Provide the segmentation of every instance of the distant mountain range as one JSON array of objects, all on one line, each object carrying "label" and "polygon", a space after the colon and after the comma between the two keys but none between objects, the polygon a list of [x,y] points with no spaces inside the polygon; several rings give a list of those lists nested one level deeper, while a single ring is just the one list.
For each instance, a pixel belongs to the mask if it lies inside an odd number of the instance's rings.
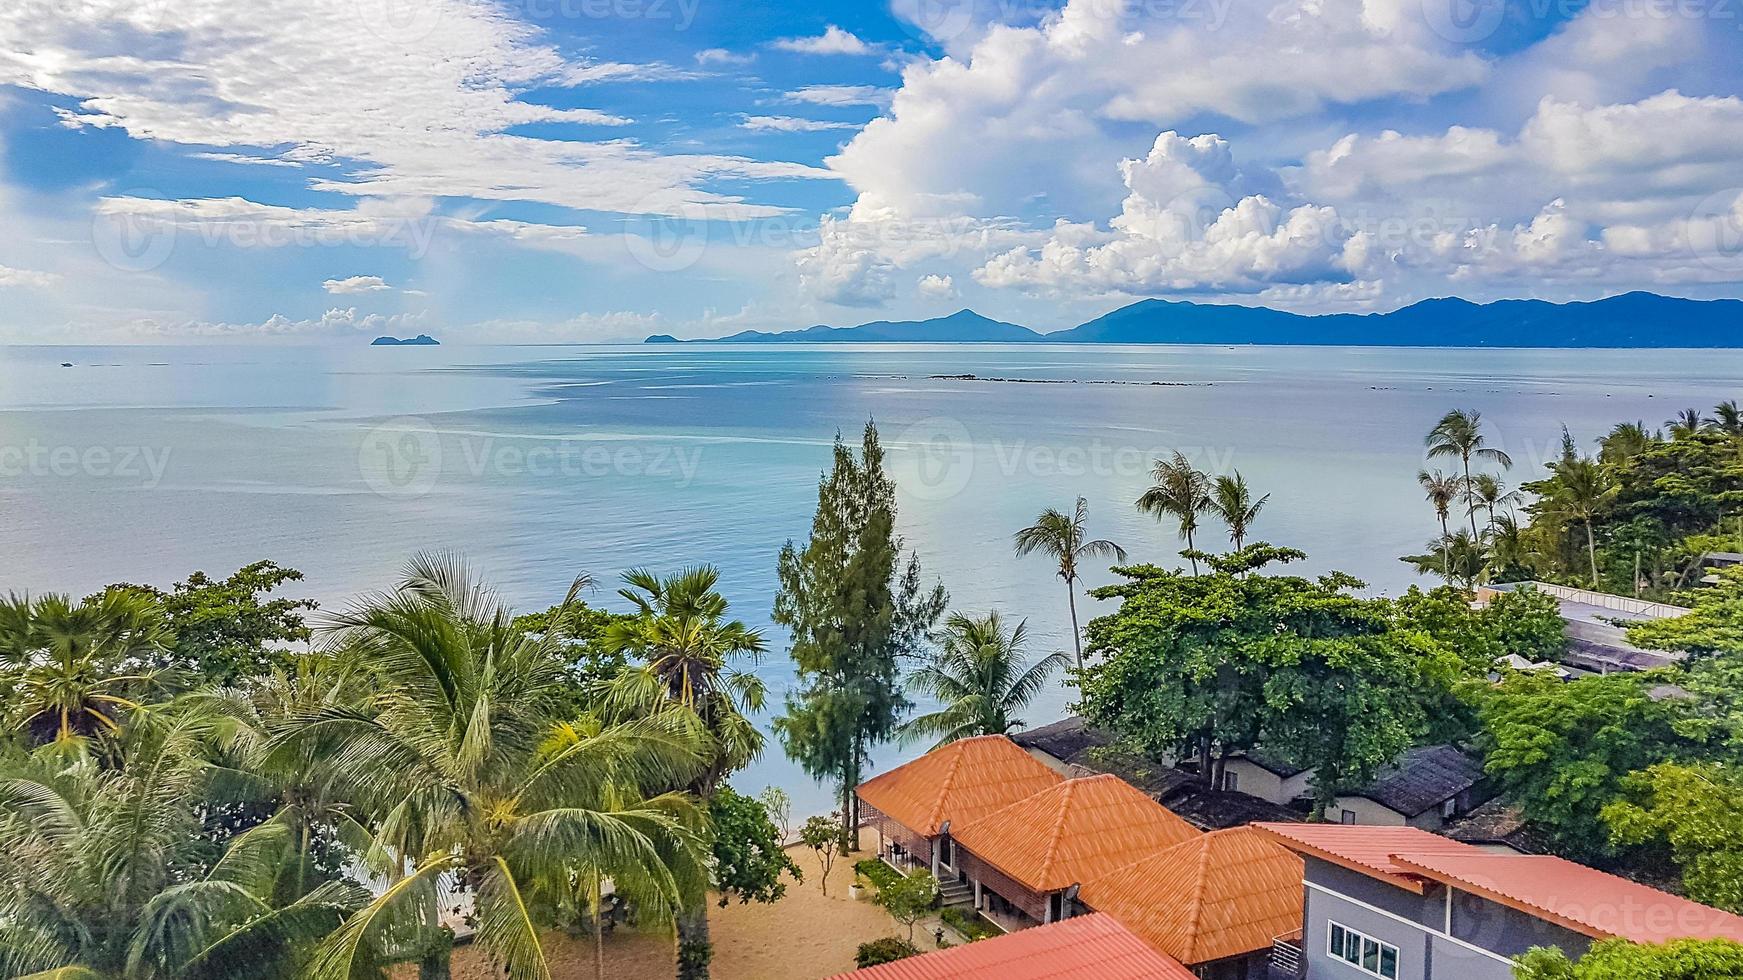
[{"label": "distant mountain range", "polygon": [[1015,324],[993,320],[966,309],[945,317],[916,321],[878,321],[851,327],[816,326],[785,332],[747,331],[709,341],[679,341],[665,334],[646,338],[648,343],[986,342],[1009,343],[1209,344],[1586,348],[1743,347],[1743,301],[1727,299],[1703,301],[1632,292],[1595,301],[1559,304],[1538,300],[1504,300],[1480,304],[1456,298],[1428,299],[1388,313],[1304,315],[1265,308],[1146,299],[1069,329],[1043,334]]}]

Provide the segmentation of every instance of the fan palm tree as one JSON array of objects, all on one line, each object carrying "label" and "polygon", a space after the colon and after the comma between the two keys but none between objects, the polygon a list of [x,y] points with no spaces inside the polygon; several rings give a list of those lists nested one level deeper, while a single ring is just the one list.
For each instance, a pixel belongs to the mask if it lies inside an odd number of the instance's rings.
[{"label": "fan palm tree", "polygon": [[[1511,469],[1512,461],[1503,450],[1485,445],[1486,440],[1482,430],[1481,412],[1455,409],[1443,416],[1430,431],[1426,439],[1429,457],[1434,458],[1443,456],[1457,458],[1461,463],[1464,486],[1468,489],[1472,480],[1471,465],[1473,458],[1494,461],[1504,469]],[[1469,513],[1470,531],[1473,538],[1478,536],[1474,513]]]},{"label": "fan palm tree", "polygon": [[1052,653],[1031,665],[1022,653],[1028,637],[1025,620],[1009,630],[996,610],[979,619],[959,613],[950,616],[943,629],[938,652],[930,663],[911,674],[907,682],[910,691],[943,704],[941,709],[909,720],[902,728],[903,741],[919,738],[935,739],[934,748],[965,737],[1009,733],[1025,724],[1018,716],[1044,687],[1049,676],[1069,662],[1063,652]]},{"label": "fan palm tree", "polygon": [[137,707],[136,692],[152,685],[150,673],[123,673],[137,660],[163,647],[171,638],[158,603],[134,591],[113,590],[79,603],[62,594],[46,594],[33,602],[12,598],[4,615],[6,659],[20,667],[14,698],[17,724],[35,742],[120,737],[122,714]]},{"label": "fan palm tree", "polygon": [[1460,481],[1455,477],[1447,475],[1439,470],[1430,471],[1425,469],[1420,471],[1417,476],[1419,484],[1425,492],[1425,497],[1433,507],[1441,527],[1443,540],[1450,535],[1448,521],[1452,502],[1460,496]]},{"label": "fan palm tree", "polygon": [[1212,486],[1210,511],[1227,525],[1234,548],[1237,552],[1244,547],[1245,538],[1271,495],[1268,493],[1254,500],[1250,488],[1238,469],[1232,476],[1219,476]]},{"label": "fan palm tree", "polygon": [[1488,520],[1488,529],[1491,534],[1496,526],[1497,507],[1511,507],[1521,502],[1524,496],[1518,491],[1506,486],[1504,482],[1492,474],[1482,473],[1474,476],[1470,482],[1467,494],[1469,505],[1472,509],[1481,509],[1487,512]]},{"label": "fan palm tree", "polygon": [[1714,415],[1708,419],[1709,427],[1730,436],[1743,436],[1743,408],[1734,400],[1726,400],[1715,406]]},{"label": "fan palm tree", "polygon": [[1211,508],[1210,483],[1207,475],[1193,467],[1183,454],[1176,451],[1171,460],[1155,459],[1152,471],[1153,484],[1136,501],[1137,508],[1158,518],[1173,517],[1178,521],[1180,535],[1186,542],[1194,575],[1198,573],[1194,538],[1199,516]]},{"label": "fan palm tree", "polygon": [[[693,776],[703,751],[683,728],[654,719],[605,727],[595,719],[560,720],[554,714],[563,703],[562,628],[527,634],[488,588],[472,584],[465,569],[448,558],[418,556],[396,591],[367,597],[332,623],[328,640],[356,645],[373,666],[375,691],[364,709],[325,706],[296,716],[273,739],[268,759],[323,757],[346,792],[373,818],[374,853],[392,856],[389,887],[324,941],[305,972],[309,980],[344,980],[372,967],[371,950],[390,938],[415,955],[425,976],[445,976],[452,933],[438,919],[440,893],[450,881],[471,893],[478,942],[511,980],[550,976],[533,910],[573,898],[577,882],[591,883],[594,902],[605,879],[619,895],[633,895],[644,922],[669,921],[685,897],[705,888],[699,814],[691,798],[649,788],[681,785]],[[576,612],[586,577],[577,578],[551,618],[560,625]]]},{"label": "fan palm tree", "polygon": [[[742,658],[755,665],[766,648],[761,634],[737,620],[727,621],[728,602],[716,589],[720,573],[711,565],[690,568],[663,579],[642,568],[624,573],[625,588],[618,593],[638,608],[635,619],[611,623],[601,640],[607,652],[629,652],[642,660],[641,666],[625,670],[607,684],[608,702],[619,717],[640,718],[674,713],[680,723],[694,730],[703,748],[703,761],[684,789],[706,803],[730,774],[751,763],[764,747],[764,735],[747,716],[762,709],[767,691],[757,675],[734,668],[731,661]],[[680,980],[707,976],[705,951],[709,944],[706,894],[686,895],[678,921]]]},{"label": "fan palm tree", "polygon": [[296,977],[318,944],[348,914],[368,902],[368,892],[353,884],[326,881],[306,890],[285,873],[294,849],[290,827],[274,819],[237,836],[211,868],[201,871],[196,856],[202,824],[196,806],[207,777],[199,746],[212,733],[212,717],[180,707],[135,719],[127,727],[119,766],[98,766],[87,757],[63,763],[66,753],[45,753],[0,773],[0,974],[7,976],[150,978]]},{"label": "fan palm tree", "polygon": [[1672,439],[1680,439],[1689,437],[1702,431],[1709,427],[1710,421],[1703,418],[1697,409],[1689,408],[1681,411],[1666,421],[1665,425]]},{"label": "fan palm tree", "polygon": [[1057,575],[1067,584],[1076,666],[1082,667],[1081,634],[1075,607],[1075,598],[1079,559],[1088,558],[1110,558],[1115,561],[1125,561],[1126,551],[1109,539],[1085,540],[1085,526],[1087,518],[1087,500],[1079,496],[1071,516],[1050,508],[1039,514],[1033,524],[1015,533],[1015,553],[1020,557],[1039,552],[1056,561],[1058,568]]},{"label": "fan palm tree", "polygon": [[1590,565],[1591,587],[1595,590],[1600,587],[1598,567],[1596,561],[1594,520],[1613,493],[1606,470],[1594,459],[1581,457],[1552,464],[1552,488],[1549,501],[1551,509],[1565,521],[1578,522],[1584,525],[1588,556]]}]

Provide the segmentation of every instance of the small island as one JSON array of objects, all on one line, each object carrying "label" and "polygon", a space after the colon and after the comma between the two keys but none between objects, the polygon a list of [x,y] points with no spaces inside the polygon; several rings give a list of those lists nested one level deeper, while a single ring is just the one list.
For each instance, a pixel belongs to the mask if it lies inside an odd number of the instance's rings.
[{"label": "small island", "polygon": [[371,346],[434,346],[439,345],[439,341],[425,334],[420,334],[413,338],[398,338],[390,336],[380,336],[371,341]]}]

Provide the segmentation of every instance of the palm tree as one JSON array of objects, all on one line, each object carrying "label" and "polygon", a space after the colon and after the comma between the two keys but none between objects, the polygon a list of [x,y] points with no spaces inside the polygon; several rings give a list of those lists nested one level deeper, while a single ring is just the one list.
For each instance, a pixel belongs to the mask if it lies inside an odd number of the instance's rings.
[{"label": "palm tree", "polygon": [[[328,640],[355,645],[373,666],[375,691],[364,709],[324,706],[295,716],[273,740],[268,759],[321,757],[352,800],[374,819],[373,853],[391,856],[389,887],[324,941],[305,973],[310,980],[346,980],[368,964],[369,950],[386,936],[417,952],[422,976],[445,976],[452,935],[437,916],[441,885],[452,880],[472,895],[477,941],[511,980],[549,977],[534,910],[574,898],[578,883],[589,884],[596,903],[601,881],[610,880],[617,894],[633,896],[644,922],[670,921],[684,900],[705,888],[698,810],[682,793],[649,793],[649,788],[682,784],[694,776],[703,751],[690,732],[659,718],[608,726],[588,718],[565,721],[555,716],[564,704],[563,628],[528,634],[487,588],[472,584],[464,568],[446,557],[418,556],[396,591],[366,597],[331,624]],[[577,596],[589,580],[582,575],[550,618],[560,627],[579,610]]]},{"label": "palm tree", "polygon": [[1038,552],[1056,560],[1058,567],[1058,575],[1067,585],[1071,617],[1076,666],[1082,668],[1081,636],[1075,605],[1076,583],[1078,579],[1078,563],[1080,559],[1108,557],[1115,561],[1125,561],[1126,551],[1109,539],[1084,540],[1087,515],[1087,500],[1079,496],[1072,516],[1050,508],[1039,514],[1033,524],[1015,533],[1015,553],[1020,557]]},{"label": "palm tree", "polygon": [[1242,549],[1247,535],[1271,495],[1268,493],[1254,501],[1249,487],[1241,473],[1237,470],[1232,476],[1219,476],[1212,486],[1210,511],[1227,525],[1234,548],[1237,552]]},{"label": "palm tree", "polygon": [[76,603],[67,595],[49,594],[31,602],[13,597],[7,604],[5,636],[6,659],[21,667],[15,699],[16,723],[35,742],[117,738],[121,735],[120,717],[138,706],[135,693],[152,685],[150,673],[122,673],[144,656],[163,647],[171,639],[160,606],[139,592],[112,590]]},{"label": "palm tree", "polygon": [[1496,509],[1503,506],[1510,507],[1521,502],[1524,498],[1519,491],[1507,487],[1504,482],[1492,474],[1483,473],[1473,476],[1466,494],[1471,509],[1484,509],[1488,517],[1488,529],[1491,534],[1496,526]]},{"label": "palm tree", "polygon": [[943,704],[941,709],[912,719],[901,728],[903,741],[916,738],[935,739],[934,748],[962,738],[992,734],[1008,734],[1026,724],[1016,714],[1026,708],[1043,688],[1051,674],[1069,662],[1063,652],[1052,653],[1031,665],[1021,651],[1028,639],[1025,620],[1008,630],[996,610],[979,619],[956,612],[946,621],[937,654],[931,662],[911,674],[907,682],[910,691]]},{"label": "palm tree", "polygon": [[1442,530],[1442,538],[1449,536],[1448,520],[1452,502],[1460,496],[1460,481],[1455,477],[1449,476],[1438,470],[1430,471],[1425,469],[1420,471],[1417,476],[1419,484],[1425,492],[1425,497],[1433,506]]},{"label": "palm tree", "polygon": [[1683,439],[1699,433],[1709,427],[1710,421],[1703,418],[1697,409],[1689,408],[1681,411],[1666,421],[1665,425],[1672,439]]},{"label": "palm tree", "polygon": [[[1460,459],[1464,484],[1467,489],[1471,482],[1471,460],[1486,459],[1496,462],[1504,469],[1511,469],[1511,458],[1502,450],[1485,445],[1480,412],[1454,409],[1442,417],[1430,431],[1426,439],[1429,458],[1448,456]],[[1477,534],[1474,512],[1469,515],[1471,536],[1475,538]]]},{"label": "palm tree", "polygon": [[1156,459],[1152,471],[1153,485],[1136,500],[1138,510],[1152,514],[1159,520],[1167,515],[1178,520],[1180,536],[1186,541],[1194,574],[1198,572],[1194,534],[1197,528],[1198,516],[1211,508],[1210,483],[1207,475],[1193,467],[1183,454],[1177,451],[1170,460]]},{"label": "palm tree", "polygon": [[1726,400],[1715,406],[1714,416],[1707,420],[1710,427],[1729,436],[1743,436],[1743,408],[1734,400]]},{"label": "palm tree", "polygon": [[1420,573],[1439,573],[1451,584],[1468,589],[1486,578],[1491,564],[1491,554],[1488,542],[1480,536],[1473,536],[1463,528],[1453,534],[1429,541],[1426,554],[1405,557],[1403,560],[1415,566]]},{"label": "palm tree", "polygon": [[1612,494],[1606,470],[1594,459],[1580,457],[1552,464],[1552,490],[1549,503],[1551,507],[1563,520],[1584,523],[1590,568],[1591,586],[1596,591],[1600,586],[1598,568],[1595,555],[1594,519]]},{"label": "palm tree", "polygon": [[[639,609],[635,619],[611,623],[601,641],[607,652],[629,652],[642,659],[641,666],[626,670],[607,683],[608,703],[621,718],[642,718],[675,713],[680,723],[694,729],[705,750],[701,767],[683,788],[706,804],[729,774],[747,766],[762,750],[765,736],[747,716],[761,710],[767,693],[760,677],[729,665],[737,657],[756,664],[766,647],[761,634],[737,620],[726,621],[728,603],[715,588],[720,574],[712,565],[695,566],[663,579],[642,568],[624,573],[625,588],[618,593]],[[708,976],[705,952],[710,944],[705,893],[686,895],[679,919],[679,980]]]},{"label": "palm tree", "polygon": [[1607,464],[1619,464],[1638,456],[1652,446],[1663,441],[1661,432],[1646,429],[1643,421],[1616,423],[1609,433],[1598,440],[1600,460]]}]

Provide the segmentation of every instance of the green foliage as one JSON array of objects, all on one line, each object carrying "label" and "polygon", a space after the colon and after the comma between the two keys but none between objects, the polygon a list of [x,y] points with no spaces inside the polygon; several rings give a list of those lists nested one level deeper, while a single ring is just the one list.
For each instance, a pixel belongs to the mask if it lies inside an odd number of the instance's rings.
[{"label": "green foliage", "polygon": [[1128,581],[1094,591],[1096,598],[1123,600],[1118,611],[1090,622],[1090,648],[1103,659],[1078,677],[1082,696],[1077,707],[1092,723],[1113,730],[1126,746],[1148,756],[1199,757],[1207,776],[1218,759],[1260,745],[1298,765],[1317,770],[1315,793],[1325,803],[1343,785],[1365,781],[1409,746],[1425,724],[1424,707],[1431,682],[1422,665],[1442,653],[1420,632],[1398,628],[1388,603],[1351,595],[1360,582],[1337,573],[1317,579],[1253,574],[1270,562],[1303,558],[1300,552],[1259,544],[1227,556],[1210,556],[1213,573],[1195,577],[1146,565],[1117,569]]},{"label": "green foliage", "polygon": [[142,666],[176,671],[204,683],[233,684],[287,665],[286,646],[306,642],[312,637],[303,615],[317,607],[315,601],[271,595],[287,583],[302,581],[302,572],[264,560],[244,566],[225,579],[213,579],[198,570],[166,592],[150,586],[119,584],[110,586],[106,592],[135,592],[151,598],[161,609],[174,641],[142,658]]},{"label": "green foliage", "polygon": [[901,878],[901,874],[883,860],[876,858],[866,858],[855,863],[855,869],[856,875],[865,879],[880,889],[885,887]]},{"label": "green foliage", "polygon": [[977,912],[964,910],[954,907],[947,907],[940,911],[940,919],[971,942],[994,937],[1002,934],[1000,930]]},{"label": "green foliage", "polygon": [[883,908],[899,923],[907,927],[910,943],[916,923],[929,914],[939,897],[939,882],[925,869],[917,869],[880,888],[874,902]]},{"label": "green foliage", "polygon": [[942,745],[966,737],[991,734],[1007,734],[1027,724],[1017,715],[1043,690],[1051,674],[1070,663],[1059,651],[1030,664],[1022,651],[1027,639],[1026,620],[1009,629],[996,611],[978,619],[959,613],[950,616],[941,634],[937,654],[907,678],[908,690],[943,705],[940,710],[916,717],[901,727],[902,739],[926,738]]},{"label": "green foliage", "polygon": [[791,838],[792,802],[788,793],[779,787],[771,785],[766,786],[758,798],[779,833],[779,838],[783,843]]},{"label": "green foliage", "polygon": [[1555,597],[1534,588],[1522,587],[1498,593],[1483,611],[1482,618],[1493,632],[1501,656],[1514,654],[1536,662],[1557,662],[1565,655],[1567,647],[1566,622],[1560,615],[1560,605]]},{"label": "green foliage", "polygon": [[1015,554],[1019,557],[1039,553],[1055,561],[1058,569],[1057,574],[1067,587],[1077,666],[1082,666],[1081,634],[1075,604],[1080,560],[1095,558],[1124,562],[1126,554],[1123,548],[1107,539],[1086,540],[1087,499],[1079,496],[1071,515],[1051,508],[1040,513],[1033,524],[1018,531],[1014,537]]},{"label": "green foliage", "polygon": [[920,652],[928,632],[948,605],[943,586],[923,589],[918,557],[901,564],[902,541],[895,533],[895,487],[883,471],[883,454],[874,425],[867,423],[858,457],[837,437],[832,468],[820,482],[811,536],[802,550],[789,541],[780,553],[773,620],[789,630],[799,689],[787,697],[785,713],[773,723],[789,756],[814,778],[836,780],[842,788],[841,836],[846,847],[858,844],[856,787],[873,746],[894,736],[909,703],[901,685],[901,661]]},{"label": "green foliage", "polygon": [[1732,566],[1718,572],[1719,581],[1711,588],[1693,592],[1694,610],[1680,617],[1644,621],[1628,624],[1629,641],[1649,649],[1681,650],[1699,653],[1743,653],[1743,566]]},{"label": "green foliage", "polygon": [[709,812],[713,828],[712,845],[714,887],[719,893],[719,904],[724,908],[734,896],[742,903],[778,901],[785,893],[786,883],[780,879],[784,873],[802,882],[802,871],[783,849],[778,831],[763,804],[754,798],[741,795],[722,785],[709,800]]},{"label": "green foliage", "polygon": [[1743,980],[1743,944],[1725,940],[1680,940],[1654,945],[1633,944],[1620,939],[1597,942],[1576,962],[1571,962],[1562,950],[1551,948],[1534,949],[1519,957],[1514,972],[1516,980]]},{"label": "green foliage", "polygon": [[921,951],[912,942],[898,937],[887,937],[860,944],[856,953],[856,967],[863,969],[919,955]]},{"label": "green foliage", "polygon": [[826,897],[829,875],[838,852],[841,841],[840,814],[833,814],[829,816],[811,816],[800,828],[800,842],[813,851],[821,868],[820,887]]},{"label": "green foliage", "polygon": [[76,603],[67,595],[46,594],[33,601],[11,595],[0,607],[0,694],[4,694],[8,728],[22,733],[32,745],[54,741],[66,747],[81,747],[92,740],[109,749],[122,737],[123,716],[140,708],[140,700],[159,686],[144,665],[171,640],[161,608],[147,594],[112,590]]},{"label": "green foliage", "polygon": [[1743,778],[1735,769],[1711,763],[1693,764],[1661,763],[1631,775],[1623,782],[1629,797],[1606,806],[1601,814],[1619,843],[1642,845],[1665,840],[1682,872],[1683,882],[1692,899],[1734,912],[1743,912]]},{"label": "green foliage", "polygon": [[571,714],[589,710],[596,701],[594,690],[598,685],[615,679],[628,665],[628,655],[623,649],[608,649],[602,640],[611,627],[634,617],[597,608],[578,600],[567,608],[560,606],[515,616],[511,626],[523,634],[542,638],[555,627],[554,639],[568,668]]}]

